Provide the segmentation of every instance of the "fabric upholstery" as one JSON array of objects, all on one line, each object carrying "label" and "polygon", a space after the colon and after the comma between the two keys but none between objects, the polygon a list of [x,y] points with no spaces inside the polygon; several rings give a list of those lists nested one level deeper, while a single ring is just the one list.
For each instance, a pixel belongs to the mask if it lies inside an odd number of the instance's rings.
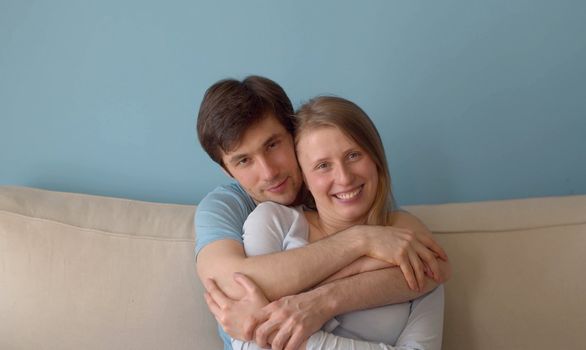
[{"label": "fabric upholstery", "polygon": [[111,198],[4,187],[0,189],[0,349],[220,349],[222,344],[216,336],[214,320],[204,306],[202,295],[203,290],[196,276],[194,266],[193,207],[150,203]]},{"label": "fabric upholstery", "polygon": [[[143,202],[124,199],[47,191],[29,188],[0,186],[0,349],[221,349],[222,345],[216,334],[215,323],[202,298],[203,290],[194,270],[193,206]],[[586,348],[586,334],[582,331],[586,322],[586,281],[581,275],[582,266],[586,266],[586,195],[502,201],[407,207],[428,225],[448,252],[453,266],[453,277],[446,285],[445,349],[517,349]]]},{"label": "fabric upholstery", "polygon": [[423,220],[437,235],[439,241],[449,254],[453,268],[453,277],[446,285],[446,300],[444,342],[444,349],[525,349],[586,348],[586,335],[583,331],[586,324],[586,281],[580,274],[586,264],[586,196],[573,196],[412,207],[408,209]]}]

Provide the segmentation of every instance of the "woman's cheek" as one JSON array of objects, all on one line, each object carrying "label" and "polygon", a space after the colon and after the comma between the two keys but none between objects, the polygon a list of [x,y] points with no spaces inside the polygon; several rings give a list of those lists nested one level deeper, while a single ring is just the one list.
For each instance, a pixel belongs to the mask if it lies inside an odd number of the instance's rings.
[{"label": "woman's cheek", "polygon": [[323,194],[327,192],[328,188],[328,180],[326,176],[321,176],[317,175],[312,178],[312,193]]}]

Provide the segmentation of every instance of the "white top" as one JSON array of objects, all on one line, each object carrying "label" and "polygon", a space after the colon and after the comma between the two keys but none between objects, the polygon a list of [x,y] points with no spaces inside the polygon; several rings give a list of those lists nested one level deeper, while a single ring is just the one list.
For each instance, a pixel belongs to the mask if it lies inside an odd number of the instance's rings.
[{"label": "white top", "polygon": [[[391,305],[365,310],[361,310],[341,315],[325,324],[322,330],[309,337],[306,349],[441,349],[443,326],[443,285],[431,292],[411,302]],[[270,202],[260,204],[249,216],[244,225],[244,248],[247,256],[261,255],[301,247],[308,244],[309,225],[303,213],[302,207],[291,208]],[[233,349],[259,349],[254,343],[245,343],[236,340],[232,342]]]}]

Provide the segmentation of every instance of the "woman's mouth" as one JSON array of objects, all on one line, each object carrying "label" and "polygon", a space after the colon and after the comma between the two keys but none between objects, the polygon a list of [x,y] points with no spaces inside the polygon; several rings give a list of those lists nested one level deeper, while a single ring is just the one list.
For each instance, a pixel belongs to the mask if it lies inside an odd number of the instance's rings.
[{"label": "woman's mouth", "polygon": [[357,188],[351,191],[343,192],[338,193],[334,194],[334,197],[338,198],[338,199],[346,201],[354,199],[355,197],[359,195],[363,188],[363,185],[362,185]]}]

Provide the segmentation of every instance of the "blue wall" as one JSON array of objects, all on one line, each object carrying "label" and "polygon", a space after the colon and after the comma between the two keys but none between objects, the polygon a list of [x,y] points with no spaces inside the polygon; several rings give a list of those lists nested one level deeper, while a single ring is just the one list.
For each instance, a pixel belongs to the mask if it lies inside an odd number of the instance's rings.
[{"label": "blue wall", "polygon": [[14,184],[157,201],[195,203],[217,184],[228,180],[200,148],[194,133],[195,116],[205,89],[220,78],[261,74],[276,80],[285,88],[296,106],[316,94],[330,93],[353,99],[369,113],[381,131],[387,149],[396,195],[401,204],[454,202],[586,193],[586,1],[501,0],[485,1],[268,1],[63,1],[1,0],[0,5],[0,184]]}]

